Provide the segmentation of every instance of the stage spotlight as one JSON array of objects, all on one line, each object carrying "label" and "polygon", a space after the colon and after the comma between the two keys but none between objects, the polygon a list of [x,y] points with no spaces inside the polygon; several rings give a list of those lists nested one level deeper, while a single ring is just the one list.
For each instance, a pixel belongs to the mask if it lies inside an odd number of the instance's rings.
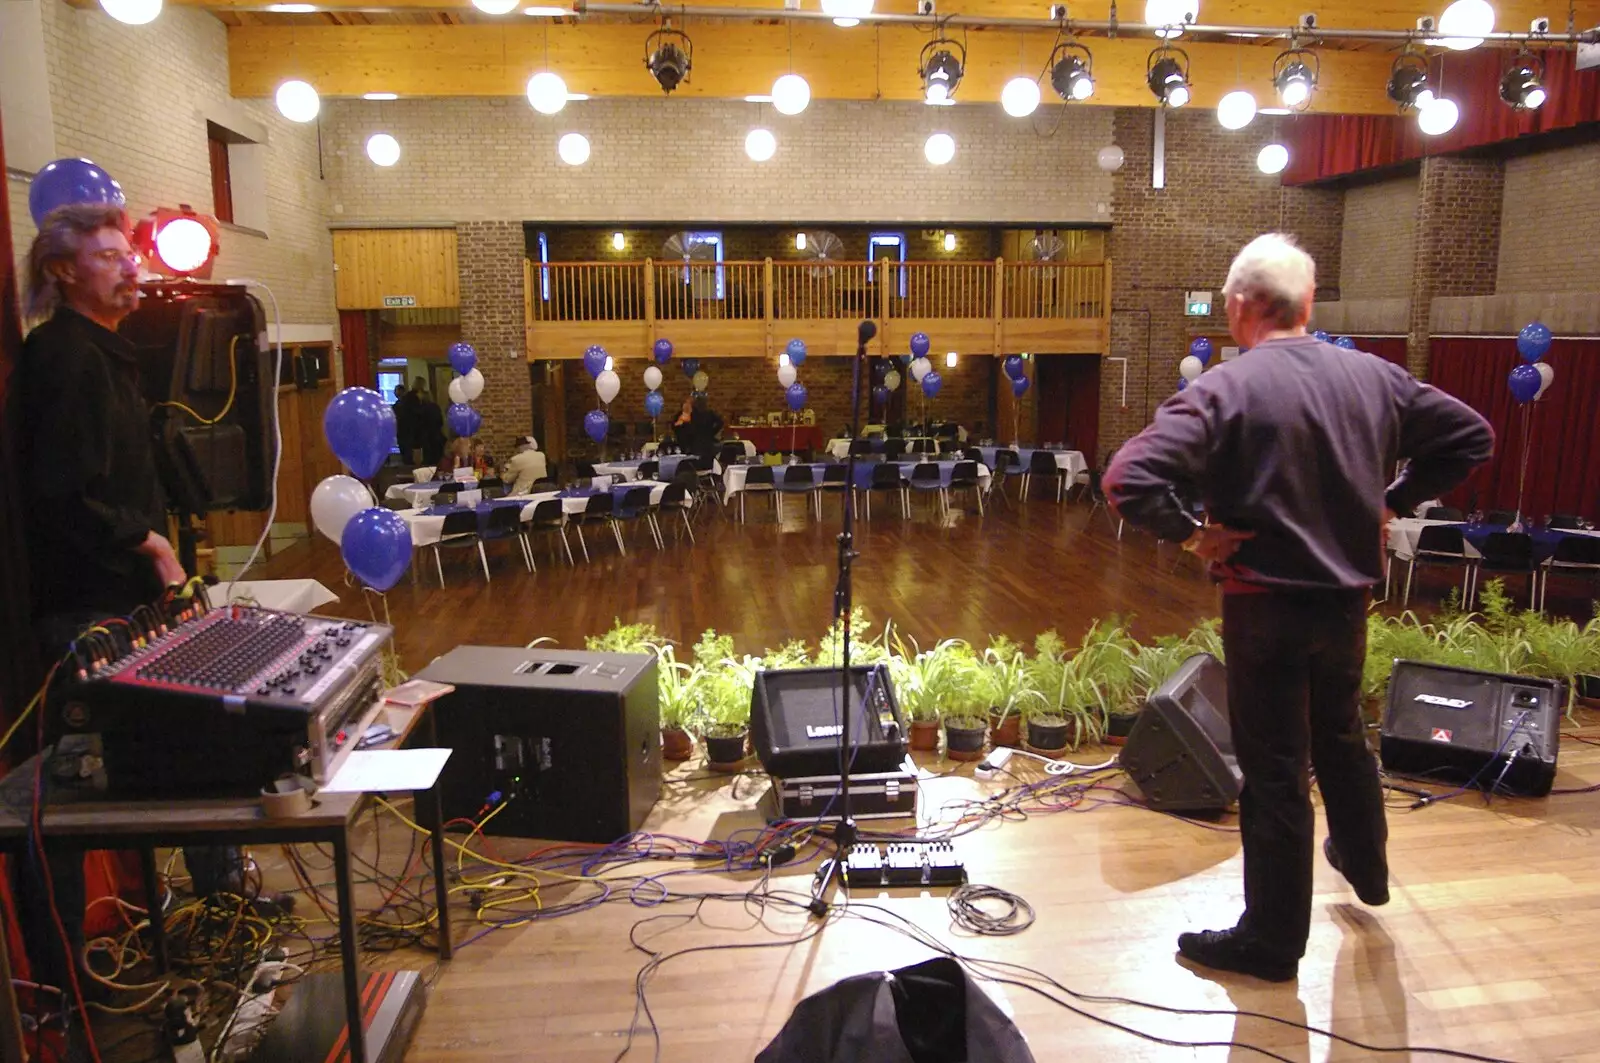
[{"label": "stage spotlight", "polygon": [[1175,108],[1184,106],[1190,100],[1189,63],[1187,52],[1169,45],[1152,50],[1147,59],[1147,85],[1162,105]]},{"label": "stage spotlight", "polygon": [[1386,91],[1388,96],[1405,112],[1419,107],[1421,94],[1427,89],[1428,68],[1426,56],[1416,51],[1407,51],[1398,56],[1393,63]]},{"label": "stage spotlight", "polygon": [[752,161],[763,162],[770,160],[774,155],[776,147],[775,135],[769,130],[762,128],[755,128],[748,133],[745,139],[745,148],[747,155]]},{"label": "stage spotlight", "polygon": [[946,133],[940,132],[930,135],[925,143],[925,157],[930,164],[937,166],[945,165],[952,160],[955,152],[955,143],[953,137]]},{"label": "stage spotlight", "polygon": [[665,93],[669,94],[688,78],[692,64],[692,42],[685,33],[665,25],[649,36],[646,41],[645,65]]},{"label": "stage spotlight", "polygon": [[1274,62],[1273,82],[1281,100],[1286,107],[1297,110],[1303,109],[1308,105],[1317,83],[1321,63],[1314,52],[1302,49],[1289,49],[1278,55]]},{"label": "stage spotlight", "polygon": [[210,216],[197,214],[186,204],[180,204],[179,208],[157,208],[150,217],[140,220],[135,227],[132,244],[143,258],[146,266],[153,271],[167,276],[209,278],[219,248],[217,223]]},{"label": "stage spotlight", "polygon": [[1032,114],[1037,108],[1041,100],[1040,87],[1035,79],[1020,75],[1009,80],[1003,88],[1001,100],[1003,108],[1007,114],[1013,117],[1025,117]]},{"label": "stage spotlight", "polygon": [[543,114],[552,115],[560,112],[566,105],[568,98],[566,83],[559,75],[549,71],[545,71],[532,75],[526,86],[526,94],[532,107]]},{"label": "stage spotlight", "polygon": [[1494,30],[1495,14],[1493,7],[1485,0],[1456,0],[1445,9],[1438,22],[1438,31],[1442,34],[1453,34],[1436,41],[1439,45],[1454,50],[1470,50],[1483,44],[1484,36]]},{"label": "stage spotlight", "polygon": [[1095,84],[1092,74],[1092,55],[1084,46],[1071,42],[1057,45],[1050,58],[1051,84],[1058,95],[1064,102],[1085,101],[1094,94]]},{"label": "stage spotlight", "polygon": [[1501,78],[1499,92],[1502,100],[1516,110],[1531,110],[1539,108],[1547,100],[1547,92],[1542,84],[1544,68],[1542,58],[1530,51],[1524,50],[1518,52]]},{"label": "stage spotlight", "polygon": [[957,42],[944,38],[938,38],[925,45],[922,50],[919,73],[923,82],[926,102],[936,104],[942,103],[953,98],[963,75],[965,55],[965,48]]}]

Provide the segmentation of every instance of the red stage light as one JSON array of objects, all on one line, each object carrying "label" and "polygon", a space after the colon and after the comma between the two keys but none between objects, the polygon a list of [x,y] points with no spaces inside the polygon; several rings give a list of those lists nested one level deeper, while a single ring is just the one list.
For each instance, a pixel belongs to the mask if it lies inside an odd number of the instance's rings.
[{"label": "red stage light", "polygon": [[210,278],[215,258],[220,249],[217,224],[214,218],[196,213],[185,203],[178,208],[156,208],[150,218],[142,219],[136,226],[134,237],[135,248],[143,255],[150,270],[172,277]]}]

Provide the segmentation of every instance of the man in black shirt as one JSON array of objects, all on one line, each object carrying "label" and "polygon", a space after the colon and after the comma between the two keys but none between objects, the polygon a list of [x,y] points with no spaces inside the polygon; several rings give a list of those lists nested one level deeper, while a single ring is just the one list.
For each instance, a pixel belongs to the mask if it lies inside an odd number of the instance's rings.
[{"label": "man in black shirt", "polygon": [[[1287,237],[1269,233],[1246,246],[1234,261],[1223,289],[1231,333],[1248,353],[1214,368],[1159,408],[1153,424],[1119,451],[1104,476],[1106,495],[1122,517],[1198,554],[1222,582],[1224,643],[1232,737],[1244,784],[1240,799],[1245,911],[1235,928],[1179,935],[1179,952],[1194,963],[1282,982],[1294,978],[1309,934],[1314,826],[1306,761],[1314,766],[1328,822],[1327,857],[1368,905],[1387,902],[1386,827],[1378,775],[1359,711],[1369,588],[1383,577],[1383,537],[1388,518],[1455,486],[1492,455],[1493,431],[1474,410],[1377,357],[1307,337],[1315,283],[1314,262]],[[1202,503],[1210,524],[1192,516],[1190,502]],[[1388,478],[1402,457],[1411,461],[1393,484]]]}]

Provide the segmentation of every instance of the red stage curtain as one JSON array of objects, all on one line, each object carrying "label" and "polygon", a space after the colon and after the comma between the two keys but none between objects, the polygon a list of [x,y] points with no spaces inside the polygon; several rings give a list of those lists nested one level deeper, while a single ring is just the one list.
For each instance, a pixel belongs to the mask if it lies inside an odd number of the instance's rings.
[{"label": "red stage curtain", "polygon": [[1353,338],[1359,350],[1373,354],[1402,367],[1406,366],[1407,341],[1405,337],[1364,338],[1357,336]]},{"label": "red stage curtain", "polygon": [[[1550,97],[1539,110],[1517,112],[1498,98],[1498,84],[1508,55],[1496,49],[1482,49],[1448,56],[1444,63],[1444,94],[1460,106],[1459,124],[1449,133],[1429,138],[1419,131],[1414,115],[1301,115],[1289,123],[1285,136],[1291,159],[1283,177],[1284,184],[1297,185],[1419,159],[1425,155],[1451,154],[1494,143],[1600,121],[1600,68],[1577,72],[1569,52],[1549,51],[1544,83]],[[1432,83],[1438,85],[1438,65]]]},{"label": "red stage curtain", "polygon": [[339,314],[345,386],[375,387],[376,379],[369,361],[369,342],[368,317],[366,312],[342,310]]},{"label": "red stage curtain", "polygon": [[1512,399],[1507,384],[1508,373],[1520,362],[1513,339],[1466,338],[1431,340],[1432,383],[1468,403],[1490,421],[1496,433],[1496,456],[1447,499],[1450,504],[1483,509],[1516,509],[1523,444],[1523,416],[1528,415],[1528,461],[1523,513],[1540,519],[1553,512],[1595,517],[1600,504],[1600,385],[1600,340],[1556,340],[1546,358],[1557,375],[1543,399],[1522,407]]}]

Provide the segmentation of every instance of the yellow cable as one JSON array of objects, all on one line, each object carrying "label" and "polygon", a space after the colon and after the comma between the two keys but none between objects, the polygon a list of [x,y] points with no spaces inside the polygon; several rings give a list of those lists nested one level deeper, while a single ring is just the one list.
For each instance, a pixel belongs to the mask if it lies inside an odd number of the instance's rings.
[{"label": "yellow cable", "polygon": [[208,426],[217,424],[229,411],[234,403],[237,390],[237,369],[236,352],[237,344],[244,334],[235,334],[230,342],[228,359],[230,370],[230,389],[227,400],[222,410],[210,419],[205,418],[188,406],[175,400],[157,402],[157,406],[177,408],[193,417],[202,425]]}]

